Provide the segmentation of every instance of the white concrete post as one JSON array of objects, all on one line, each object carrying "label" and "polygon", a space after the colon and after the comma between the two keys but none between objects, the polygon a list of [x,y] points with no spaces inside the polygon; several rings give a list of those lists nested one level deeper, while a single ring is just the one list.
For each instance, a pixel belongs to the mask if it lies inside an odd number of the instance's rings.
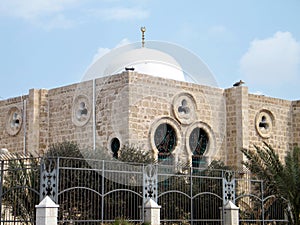
[{"label": "white concrete post", "polygon": [[48,196],[46,196],[40,203],[40,204],[35,206],[36,208],[36,225],[57,225],[58,210],[59,206],[60,205],[55,204],[52,199]]},{"label": "white concrete post", "polygon": [[224,206],[223,217],[224,225],[239,225],[239,207],[238,207],[230,201],[228,201]]},{"label": "white concrete post", "polygon": [[145,203],[144,208],[144,221],[145,223],[149,223],[151,225],[160,225],[160,212],[161,206],[158,205],[154,200],[150,199]]}]

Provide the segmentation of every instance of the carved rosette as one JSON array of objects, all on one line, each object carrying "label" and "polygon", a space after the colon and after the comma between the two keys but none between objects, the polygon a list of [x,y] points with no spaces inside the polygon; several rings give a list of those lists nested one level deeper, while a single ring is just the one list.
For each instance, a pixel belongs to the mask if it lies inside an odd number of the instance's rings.
[{"label": "carved rosette", "polygon": [[179,121],[183,124],[191,124],[196,118],[195,110],[196,108],[196,104],[194,99],[192,95],[188,93],[181,93],[177,95],[176,95],[173,100],[173,110],[174,114],[178,121]]},{"label": "carved rosette", "polygon": [[7,117],[6,130],[9,135],[14,136],[18,134],[21,129],[23,120],[22,117],[22,111],[18,107],[14,106],[13,107],[12,106],[8,112]]},{"label": "carved rosette", "polygon": [[266,110],[262,110],[258,112],[255,119],[255,127],[259,135],[263,138],[268,138],[271,136],[274,126],[275,122],[273,114],[270,111]]},{"label": "carved rosette", "polygon": [[89,100],[87,96],[84,95],[80,95],[76,97],[73,103],[72,112],[72,122],[77,126],[83,126],[89,121],[91,114],[92,108]]}]

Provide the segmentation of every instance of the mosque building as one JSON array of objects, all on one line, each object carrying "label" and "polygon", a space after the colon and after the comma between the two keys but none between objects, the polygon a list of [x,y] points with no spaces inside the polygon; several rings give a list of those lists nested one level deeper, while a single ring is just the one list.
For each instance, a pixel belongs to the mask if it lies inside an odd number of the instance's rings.
[{"label": "mosque building", "polygon": [[84,149],[95,149],[104,147],[113,154],[117,154],[120,147],[127,144],[136,146],[147,151],[152,151],[155,157],[159,160],[171,159],[177,163],[184,163],[191,162],[195,166],[203,166],[209,164],[213,159],[221,160],[227,165],[240,167],[243,156],[240,149],[245,148],[251,148],[255,145],[262,146],[264,142],[269,143],[279,154],[282,159],[288,150],[300,143],[300,101],[292,101],[248,93],[248,87],[240,82],[229,88],[223,89],[218,87],[213,75],[205,63],[192,53],[176,45],[164,42],[144,41],[144,35],[145,29],[142,29],[143,38],[141,42],[126,45],[112,50],[92,64],[86,72],[81,82],[48,90],[44,89],[31,89],[28,94],[0,101],[0,148],[6,149],[10,152],[44,152],[52,144],[67,141],[77,142]]}]

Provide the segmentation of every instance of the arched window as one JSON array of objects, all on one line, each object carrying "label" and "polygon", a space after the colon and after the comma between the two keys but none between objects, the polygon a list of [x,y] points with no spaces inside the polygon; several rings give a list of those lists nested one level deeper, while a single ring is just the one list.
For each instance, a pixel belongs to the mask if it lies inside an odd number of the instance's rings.
[{"label": "arched window", "polygon": [[209,142],[209,138],[207,133],[204,129],[197,127],[193,129],[189,137],[189,146],[193,154],[192,159],[192,166],[194,167],[198,167],[201,165],[199,164],[205,163],[203,156],[208,147]]},{"label": "arched window", "polygon": [[170,124],[166,123],[161,123],[156,129],[154,135],[154,142],[156,147],[158,151],[158,159],[161,160],[166,160],[170,156],[172,151],[175,149],[177,142],[177,138],[175,130]]}]

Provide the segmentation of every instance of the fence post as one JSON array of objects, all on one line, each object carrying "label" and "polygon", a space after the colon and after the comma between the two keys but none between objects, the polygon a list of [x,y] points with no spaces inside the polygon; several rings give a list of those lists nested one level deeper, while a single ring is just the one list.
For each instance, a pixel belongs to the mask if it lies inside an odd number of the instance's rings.
[{"label": "fence post", "polygon": [[57,225],[58,210],[59,206],[60,205],[55,204],[52,199],[48,196],[46,196],[40,203],[40,204],[35,206],[36,208],[36,225]]},{"label": "fence post", "polygon": [[158,205],[154,200],[150,199],[145,203],[144,208],[144,222],[151,225],[160,225],[160,212],[161,206]]},{"label": "fence post", "polygon": [[160,207],[157,203],[156,204],[158,195],[157,192],[157,182],[158,178],[157,171],[157,165],[152,165],[150,164],[145,167],[143,167],[143,194],[144,222],[151,225],[160,225],[160,211],[161,205]]},{"label": "fence post", "polygon": [[59,158],[45,158],[41,161],[40,170],[40,201],[41,201],[47,196],[48,196],[55,202],[59,201],[58,200],[57,198],[59,178]]},{"label": "fence post", "polygon": [[239,225],[239,207],[238,207],[230,201],[229,201],[224,205],[223,216],[224,225]]},{"label": "fence post", "polygon": [[226,171],[223,175],[223,208],[221,208],[223,215],[222,214],[223,224],[226,225],[239,225],[239,208],[234,204],[235,200],[235,193],[236,189],[235,185],[236,181],[235,178],[235,174],[231,171]]}]

